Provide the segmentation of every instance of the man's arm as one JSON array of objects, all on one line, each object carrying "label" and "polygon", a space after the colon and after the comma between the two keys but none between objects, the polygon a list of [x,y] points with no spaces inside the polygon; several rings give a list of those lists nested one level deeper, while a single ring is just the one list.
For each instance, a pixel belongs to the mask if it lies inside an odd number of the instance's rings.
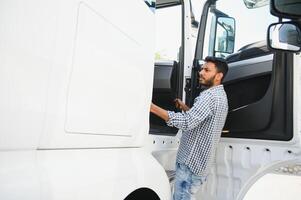
[{"label": "man's arm", "polygon": [[176,112],[168,111],[168,116],[169,120],[167,121],[166,121],[168,126],[170,126],[175,127],[184,131],[190,130],[196,127],[208,117],[212,115],[213,115],[211,108],[212,106],[212,96],[209,92],[205,92],[201,94],[200,93],[200,98],[198,98],[198,100],[194,102],[193,106],[187,111],[183,112]]},{"label": "man's arm", "polygon": [[151,112],[161,118],[167,122],[169,119],[168,112],[162,108],[152,103],[151,104],[150,112]]}]

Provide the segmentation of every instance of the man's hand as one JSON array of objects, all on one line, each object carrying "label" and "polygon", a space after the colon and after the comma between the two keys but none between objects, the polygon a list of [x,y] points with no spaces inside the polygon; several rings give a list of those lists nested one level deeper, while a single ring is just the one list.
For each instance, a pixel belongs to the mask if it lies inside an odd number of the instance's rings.
[{"label": "man's hand", "polygon": [[176,108],[180,109],[184,111],[188,111],[190,108],[183,102],[179,99],[178,98],[174,100],[176,107]]}]

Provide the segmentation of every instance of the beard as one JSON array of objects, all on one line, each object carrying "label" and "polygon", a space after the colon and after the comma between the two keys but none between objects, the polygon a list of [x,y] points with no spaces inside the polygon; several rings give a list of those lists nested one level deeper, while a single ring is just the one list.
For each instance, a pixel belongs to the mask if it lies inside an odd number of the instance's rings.
[{"label": "beard", "polygon": [[207,80],[202,77],[200,77],[199,82],[200,84],[204,86],[209,87],[213,86],[214,84],[215,75],[213,76],[208,79]]}]

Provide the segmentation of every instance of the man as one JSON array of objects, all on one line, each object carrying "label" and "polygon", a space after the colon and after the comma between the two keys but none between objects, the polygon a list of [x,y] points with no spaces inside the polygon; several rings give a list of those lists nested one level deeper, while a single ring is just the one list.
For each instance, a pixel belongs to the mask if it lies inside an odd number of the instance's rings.
[{"label": "man", "polygon": [[228,66],[224,59],[212,57],[206,57],[199,74],[199,83],[207,87],[205,91],[201,92],[194,102],[194,103],[191,109],[178,99],[176,99],[176,106],[183,111],[177,113],[165,110],[152,103],[150,111],[166,121],[167,125],[176,127],[182,130],[182,135],[176,161],[176,174],[173,198],[175,200],[188,200],[192,199],[199,188],[206,180],[211,166],[215,158],[215,153],[226,118],[228,110],[228,104],[227,97],[222,84],[222,81],[228,70]]}]

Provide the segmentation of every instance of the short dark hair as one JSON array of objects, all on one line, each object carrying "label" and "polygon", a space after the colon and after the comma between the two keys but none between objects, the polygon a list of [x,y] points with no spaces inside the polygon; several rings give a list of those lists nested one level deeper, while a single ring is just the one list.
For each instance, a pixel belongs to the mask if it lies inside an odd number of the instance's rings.
[{"label": "short dark hair", "polygon": [[222,82],[225,77],[228,71],[228,65],[225,59],[211,56],[208,56],[205,58],[205,62],[211,62],[215,64],[217,71],[223,73],[223,75]]}]

